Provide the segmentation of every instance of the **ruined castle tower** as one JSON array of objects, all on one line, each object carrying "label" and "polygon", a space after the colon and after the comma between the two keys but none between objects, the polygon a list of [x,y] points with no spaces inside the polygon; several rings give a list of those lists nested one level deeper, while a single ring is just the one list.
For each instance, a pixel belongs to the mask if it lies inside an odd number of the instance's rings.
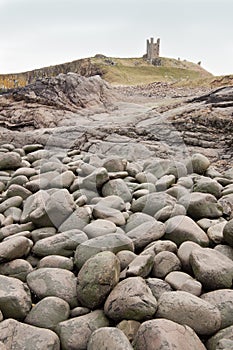
[{"label": "ruined castle tower", "polygon": [[158,58],[160,53],[160,39],[158,38],[156,43],[154,43],[154,38],[150,38],[150,40],[147,40],[147,52],[146,57],[147,61],[151,63],[152,64],[154,59]]}]

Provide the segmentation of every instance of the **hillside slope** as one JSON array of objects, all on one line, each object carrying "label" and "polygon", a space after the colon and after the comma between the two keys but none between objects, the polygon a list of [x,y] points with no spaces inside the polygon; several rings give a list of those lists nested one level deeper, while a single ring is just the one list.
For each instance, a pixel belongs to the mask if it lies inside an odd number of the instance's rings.
[{"label": "hillside slope", "polygon": [[5,90],[19,87],[23,87],[36,81],[37,78],[40,78],[56,76],[61,73],[65,74],[69,72],[77,73],[87,77],[98,74],[107,81],[115,85],[129,85],[146,84],[159,81],[166,82],[177,82],[186,83],[194,80],[211,78],[213,76],[200,66],[200,65],[185,61],[168,58],[158,58],[157,66],[150,65],[142,58],[110,58],[103,55],[96,55],[95,57],[77,60],[72,62],[62,64],[34,70],[28,72],[13,74],[6,74],[0,75],[0,90],[4,91]]}]

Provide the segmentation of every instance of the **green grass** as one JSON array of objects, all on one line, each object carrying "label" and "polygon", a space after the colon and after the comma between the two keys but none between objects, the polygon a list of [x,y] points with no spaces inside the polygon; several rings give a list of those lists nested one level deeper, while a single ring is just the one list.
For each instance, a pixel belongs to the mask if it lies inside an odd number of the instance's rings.
[{"label": "green grass", "polygon": [[[190,62],[177,60],[169,58],[160,58],[160,66],[154,66],[149,64],[142,58],[95,58],[91,58],[92,63],[99,66],[103,73],[103,78],[114,85],[133,85],[146,84],[154,82],[168,82],[183,83],[192,82],[196,80],[212,77],[213,76],[197,64]],[[115,65],[110,65],[111,61]]]}]

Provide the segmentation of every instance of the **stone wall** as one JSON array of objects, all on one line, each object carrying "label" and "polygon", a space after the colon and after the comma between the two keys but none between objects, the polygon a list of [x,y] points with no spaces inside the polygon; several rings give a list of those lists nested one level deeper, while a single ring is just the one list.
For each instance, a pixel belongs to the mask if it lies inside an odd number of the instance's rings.
[{"label": "stone wall", "polygon": [[72,72],[77,73],[83,76],[89,77],[95,75],[102,75],[101,70],[97,66],[93,64],[89,58],[85,59],[82,59],[67,63],[63,64],[56,65],[30,71],[22,73],[10,74],[0,74],[0,93],[6,90],[13,89],[19,87],[23,87],[29,84],[33,83],[39,78],[51,77],[56,76],[61,73],[68,74],[66,73]]}]

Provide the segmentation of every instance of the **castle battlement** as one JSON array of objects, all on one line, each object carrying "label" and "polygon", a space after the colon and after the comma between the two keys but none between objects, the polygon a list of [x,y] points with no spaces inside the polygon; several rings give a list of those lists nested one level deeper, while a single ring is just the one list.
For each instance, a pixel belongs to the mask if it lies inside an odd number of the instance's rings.
[{"label": "castle battlement", "polygon": [[150,40],[147,40],[147,50],[146,57],[147,61],[151,63],[152,64],[154,59],[158,58],[160,54],[160,38],[158,38],[156,43],[154,42],[154,38],[150,38]]}]

